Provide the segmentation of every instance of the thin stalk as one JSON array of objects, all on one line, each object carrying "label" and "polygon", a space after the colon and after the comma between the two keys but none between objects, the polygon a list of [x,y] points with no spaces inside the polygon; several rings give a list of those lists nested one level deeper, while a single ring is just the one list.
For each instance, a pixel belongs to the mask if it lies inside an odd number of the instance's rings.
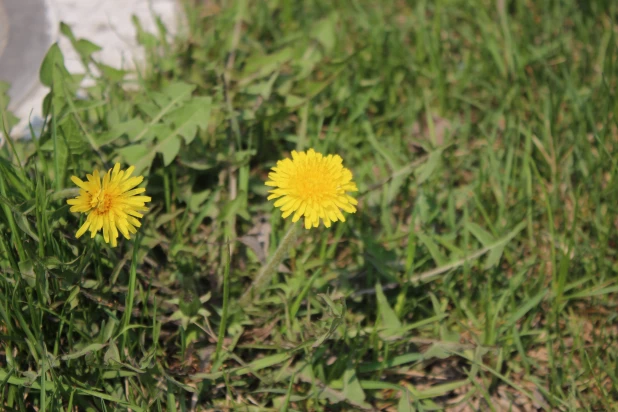
[{"label": "thin stalk", "polygon": [[41,362],[41,373],[40,378],[41,382],[40,384],[41,388],[40,393],[40,400],[39,411],[46,412],[46,375],[47,357],[45,351],[45,347],[43,347],[43,351],[42,356],[43,358]]},{"label": "thin stalk", "polygon": [[168,174],[167,171],[164,171],[163,176],[164,189],[165,207],[166,213],[171,213],[171,206],[170,185],[170,179]]},{"label": "thin stalk", "polygon": [[37,224],[37,230],[39,238],[38,246],[39,258],[43,259],[45,256],[45,246],[46,240],[45,236],[47,232],[44,230],[46,221],[45,223],[43,220],[45,213],[46,205],[45,186],[41,187],[43,184],[43,179],[40,178],[40,175],[37,170],[37,175],[35,191],[35,202],[36,208],[35,208]]},{"label": "thin stalk", "polygon": [[58,191],[62,189],[63,183],[60,178],[60,171],[58,151],[58,141],[56,120],[56,116],[55,109],[53,103],[51,103],[52,109],[52,134],[54,157],[54,175],[56,190]]},{"label": "thin stalk", "polygon": [[121,353],[124,353],[124,348],[127,341],[128,327],[133,309],[134,297],[136,286],[136,278],[137,258],[141,237],[138,233],[133,246],[133,254],[131,263],[128,290],[125,303],[125,312],[122,325],[123,337],[121,349]]},{"label": "thin stalk", "polygon": [[[22,242],[20,236],[20,231],[17,230],[17,226],[14,217],[13,213],[10,208],[7,204],[3,202],[1,206],[9,225],[15,246],[17,250],[20,262],[24,262],[27,260],[27,256],[24,250]],[[0,193],[4,198],[8,198],[7,193],[4,177],[0,173]]]},{"label": "thin stalk", "polygon": [[242,306],[248,305],[254,295],[260,292],[270,281],[276,269],[284,258],[287,252],[296,239],[297,226],[299,226],[298,222],[292,224],[274,253],[267,262],[260,270],[249,289],[243,294],[238,303]]},{"label": "thin stalk", "polygon": [[12,251],[10,247],[6,241],[5,243],[5,234],[0,231],[0,251],[4,251],[4,254],[8,257],[10,266],[13,270],[15,275],[19,277],[20,276],[20,272],[17,261],[16,261]]},{"label": "thin stalk", "polygon": [[230,281],[229,277],[230,273],[231,255],[230,246],[227,240],[224,244],[225,251],[224,255],[225,257],[225,261],[223,283],[223,298],[221,319],[219,327],[217,344],[214,359],[219,360],[221,350],[222,350],[223,343],[227,326],[227,322],[229,302],[229,285]]}]

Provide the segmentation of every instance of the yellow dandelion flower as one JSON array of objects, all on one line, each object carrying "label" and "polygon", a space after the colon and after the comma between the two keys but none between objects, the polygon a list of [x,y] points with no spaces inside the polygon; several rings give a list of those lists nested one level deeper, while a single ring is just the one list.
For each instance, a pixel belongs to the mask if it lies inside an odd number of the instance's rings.
[{"label": "yellow dandelion flower", "polygon": [[138,219],[144,217],[140,212],[149,210],[144,204],[152,199],[147,196],[136,196],[144,192],[146,188],[134,188],[143,182],[143,176],[130,177],[134,170],[133,165],[126,170],[120,170],[120,164],[116,163],[113,169],[108,170],[102,179],[97,169],[87,176],[87,183],[75,176],[70,178],[80,189],[80,195],[73,199],[69,199],[67,203],[72,206],[69,211],[73,212],[86,213],[87,217],[86,221],[76,233],[76,238],[82,236],[89,229],[92,238],[102,229],[105,242],[111,243],[112,247],[116,247],[119,230],[125,238],[130,239],[130,233],[134,234],[141,225]]},{"label": "yellow dandelion flower", "polygon": [[346,193],[358,191],[356,184],[352,180],[352,171],[342,166],[342,158],[338,155],[329,155],[325,156],[310,149],[306,152],[300,152],[292,151],[292,159],[287,158],[278,162],[269,175],[269,180],[265,184],[276,189],[269,190],[268,200],[280,198],[273,204],[283,212],[282,217],[286,218],[294,213],[292,221],[296,222],[304,216],[304,228],[318,227],[321,218],[326,227],[330,227],[332,222],[346,220],[341,210],[350,213],[356,213],[357,200]]}]

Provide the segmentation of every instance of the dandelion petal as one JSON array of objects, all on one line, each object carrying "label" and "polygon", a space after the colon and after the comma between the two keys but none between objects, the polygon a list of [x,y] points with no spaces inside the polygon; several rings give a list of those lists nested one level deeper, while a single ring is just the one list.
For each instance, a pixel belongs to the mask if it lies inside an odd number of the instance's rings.
[{"label": "dandelion petal", "polygon": [[279,161],[269,174],[266,185],[273,188],[269,192],[268,200],[276,199],[274,206],[281,209],[283,218],[287,218],[292,215],[292,221],[297,222],[300,218],[304,218],[304,225],[306,229],[319,226],[321,220],[327,228],[331,226],[332,222],[345,221],[342,210],[348,213],[355,213],[358,202],[347,193],[359,191],[352,179],[352,172],[344,167],[342,158],[338,155],[324,155],[311,148],[306,152],[291,151],[292,159],[287,158]]}]

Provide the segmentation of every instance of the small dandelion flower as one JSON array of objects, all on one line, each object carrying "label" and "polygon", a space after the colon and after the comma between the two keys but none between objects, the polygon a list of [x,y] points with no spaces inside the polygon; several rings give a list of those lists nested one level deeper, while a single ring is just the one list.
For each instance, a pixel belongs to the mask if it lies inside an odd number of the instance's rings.
[{"label": "small dandelion flower", "polygon": [[80,195],[73,199],[69,199],[67,203],[72,206],[69,211],[73,212],[86,213],[87,217],[86,221],[76,233],[76,238],[80,237],[89,229],[92,239],[99,230],[103,229],[103,236],[106,243],[110,243],[114,248],[117,244],[118,232],[122,233],[126,239],[130,239],[130,234],[134,234],[141,225],[138,219],[144,217],[140,212],[149,210],[144,204],[152,199],[147,196],[136,196],[144,192],[146,188],[134,188],[143,181],[143,176],[131,177],[134,167],[130,167],[126,170],[120,170],[120,164],[116,163],[113,169],[108,170],[102,179],[98,171],[94,171],[92,175],[87,174],[87,183],[75,176],[70,178],[80,189]]},{"label": "small dandelion flower", "polygon": [[356,184],[352,180],[352,171],[342,166],[342,158],[338,155],[331,155],[325,156],[310,149],[306,152],[300,152],[292,151],[292,159],[286,159],[279,161],[269,174],[269,180],[265,184],[274,188],[267,200],[278,199],[273,206],[280,208],[283,213],[281,217],[286,218],[294,213],[292,221],[296,222],[304,216],[304,228],[318,227],[321,218],[326,227],[330,227],[332,222],[346,220],[341,210],[350,213],[355,213],[358,201],[346,193],[358,191]]}]

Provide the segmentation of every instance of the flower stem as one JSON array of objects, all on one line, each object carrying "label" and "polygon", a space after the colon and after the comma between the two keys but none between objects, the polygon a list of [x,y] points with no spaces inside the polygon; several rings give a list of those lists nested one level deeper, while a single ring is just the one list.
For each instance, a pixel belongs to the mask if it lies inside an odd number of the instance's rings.
[{"label": "flower stem", "polygon": [[227,326],[229,302],[229,279],[231,252],[229,243],[226,238],[224,246],[225,250],[224,257],[225,261],[223,283],[223,298],[221,318],[215,354],[214,355],[214,361],[220,361],[220,353],[223,347],[223,343],[225,336]]},{"label": "flower stem", "polygon": [[127,342],[128,334],[128,328],[133,309],[135,291],[136,287],[137,277],[136,271],[137,267],[137,259],[141,238],[140,234],[138,233],[133,244],[133,252],[130,269],[128,291],[125,302],[125,312],[122,321],[122,330],[123,332],[121,344],[120,353],[124,355],[124,349]]},{"label": "flower stem", "polygon": [[275,251],[264,266],[261,268],[249,289],[240,297],[239,304],[242,306],[248,305],[253,297],[263,289],[270,281],[276,269],[285,257],[286,253],[294,242],[296,237],[298,222],[292,224]]}]

